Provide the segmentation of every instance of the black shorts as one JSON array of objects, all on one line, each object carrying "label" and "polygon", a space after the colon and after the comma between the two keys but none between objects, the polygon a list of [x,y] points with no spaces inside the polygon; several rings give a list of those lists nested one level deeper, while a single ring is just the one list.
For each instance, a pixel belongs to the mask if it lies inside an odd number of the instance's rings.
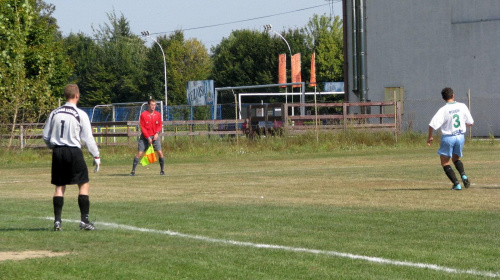
[{"label": "black shorts", "polygon": [[72,184],[83,184],[89,182],[88,170],[84,159],[83,154],[81,149],[76,147],[65,147],[67,146],[59,147],[60,146],[53,148],[52,160],[52,164],[51,183],[57,186],[62,186]]}]

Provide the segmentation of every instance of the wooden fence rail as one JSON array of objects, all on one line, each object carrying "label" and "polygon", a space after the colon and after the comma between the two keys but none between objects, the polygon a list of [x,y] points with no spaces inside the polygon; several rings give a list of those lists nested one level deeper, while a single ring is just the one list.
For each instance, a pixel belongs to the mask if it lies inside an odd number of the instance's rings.
[{"label": "wooden fence rail", "polygon": [[[251,113],[249,118],[236,120],[190,120],[164,121],[161,137],[200,136],[222,136],[226,135],[233,136],[247,135],[251,137],[258,135],[275,135],[276,131],[292,134],[313,130],[319,131],[357,129],[382,130],[393,132],[396,137],[401,128],[401,102],[365,102],[363,103],[335,103],[301,104],[297,103],[279,104],[273,106],[280,106],[280,116],[270,115],[269,104],[255,105],[254,108],[262,108],[265,115],[257,116]],[[99,145],[129,144],[136,141],[140,135],[140,125],[138,121],[124,121],[120,122],[92,122],[93,134]],[[28,147],[44,147],[45,145],[42,139],[42,132],[44,123],[21,123],[16,125],[12,137],[11,134],[12,124],[0,124],[0,146],[5,148],[12,139],[12,146],[23,148]],[[298,115],[294,115],[290,113],[296,106],[309,113]],[[336,113],[326,114],[310,114],[310,112],[319,112],[323,108],[328,108]],[[373,107],[378,108],[378,113],[370,113]]]},{"label": "wooden fence rail", "polygon": [[[245,124],[248,120],[191,120],[187,121],[164,121],[161,137],[173,136],[175,137],[180,136],[221,135],[243,135],[244,133],[240,127]],[[92,122],[93,135],[98,143],[98,144],[109,145],[120,143],[125,144],[129,144],[140,136],[140,125],[139,121],[123,121],[119,122]],[[20,123],[16,125],[13,136],[14,146],[19,147],[22,149],[26,147],[44,147],[45,145],[42,139],[42,131],[45,123]],[[4,124],[0,124],[2,128],[0,136],[0,146],[6,146],[12,135],[5,133],[11,131],[12,125]],[[126,141],[117,141],[117,139],[126,139]]]},{"label": "wooden fence rail", "polygon": [[[297,129],[295,123],[298,121],[310,121],[314,125],[326,121],[331,121],[336,122],[340,125],[321,125],[320,128],[325,129],[335,129],[342,128],[345,132],[348,128],[357,129],[362,128],[379,129],[391,131],[397,135],[401,128],[401,102],[357,102],[355,103],[335,103],[307,104],[307,107],[302,104],[285,104],[285,107],[305,107],[321,109],[325,107],[336,108],[342,108],[341,114],[319,115],[312,115],[290,116],[285,113],[285,123],[287,128],[292,130],[304,130],[300,127]],[[380,113],[371,113],[373,107],[378,107]],[[384,113],[390,110],[395,111],[391,113]],[[289,124],[293,123],[286,120],[294,121],[294,126]],[[354,111],[360,111],[357,113],[351,113]],[[286,108],[284,112],[289,112]],[[388,109],[388,107],[393,107]]]},{"label": "wooden fence rail", "polygon": [[[306,131],[315,130],[325,131],[342,129],[344,132],[348,129],[366,129],[380,131],[389,131],[394,133],[396,137],[401,129],[401,102],[358,102],[356,103],[323,103],[313,104],[309,103],[305,104],[300,103],[276,104],[266,104],[251,106],[250,110],[259,108],[264,115],[255,116],[253,112],[250,113],[249,123],[251,134],[274,134],[274,130],[278,127],[289,134],[302,133]],[[294,108],[300,108],[304,114],[296,115],[291,114]],[[322,114],[315,114],[323,109],[327,109],[336,113]],[[277,108],[279,108],[279,116],[273,115]],[[370,112],[379,110],[377,114]]]}]

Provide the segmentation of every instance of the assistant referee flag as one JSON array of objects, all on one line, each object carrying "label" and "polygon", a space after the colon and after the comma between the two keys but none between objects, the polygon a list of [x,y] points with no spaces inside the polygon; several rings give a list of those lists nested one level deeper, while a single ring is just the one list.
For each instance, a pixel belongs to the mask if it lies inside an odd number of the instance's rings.
[{"label": "assistant referee flag", "polygon": [[157,161],[156,155],[153,148],[153,145],[150,145],[140,162],[142,166],[144,166],[148,165]]}]

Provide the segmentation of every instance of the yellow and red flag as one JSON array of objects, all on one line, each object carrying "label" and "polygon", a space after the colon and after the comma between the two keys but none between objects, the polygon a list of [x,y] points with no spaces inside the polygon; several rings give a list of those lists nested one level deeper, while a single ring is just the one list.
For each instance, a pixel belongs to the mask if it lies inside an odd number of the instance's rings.
[{"label": "yellow and red flag", "polygon": [[310,82],[310,86],[316,86],[316,81],[315,64],[315,53],[313,52],[311,60],[311,71]]},{"label": "yellow and red flag", "polygon": [[142,158],[140,162],[142,166],[144,166],[148,165],[157,161],[156,155],[153,148],[153,145],[150,145],[145,154]]},{"label": "yellow and red flag", "polygon": [[[278,82],[279,84],[283,84],[287,82],[286,79],[286,54],[280,54],[279,57],[278,78]],[[279,86],[282,87],[287,87],[285,86]]]},{"label": "yellow and red flag", "polygon": [[[301,82],[302,82],[301,77],[301,57],[300,53],[298,53],[294,55],[293,54],[291,63],[292,69],[292,83]],[[293,85],[293,87],[301,87],[301,85]]]}]

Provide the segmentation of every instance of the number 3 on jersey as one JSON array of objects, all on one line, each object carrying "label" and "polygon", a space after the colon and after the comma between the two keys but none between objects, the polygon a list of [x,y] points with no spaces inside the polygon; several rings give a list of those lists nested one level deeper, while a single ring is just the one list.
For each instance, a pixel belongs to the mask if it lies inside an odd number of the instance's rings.
[{"label": "number 3 on jersey", "polygon": [[452,118],[454,119],[453,127],[455,128],[459,128],[460,126],[460,118],[458,114],[454,114]]}]

